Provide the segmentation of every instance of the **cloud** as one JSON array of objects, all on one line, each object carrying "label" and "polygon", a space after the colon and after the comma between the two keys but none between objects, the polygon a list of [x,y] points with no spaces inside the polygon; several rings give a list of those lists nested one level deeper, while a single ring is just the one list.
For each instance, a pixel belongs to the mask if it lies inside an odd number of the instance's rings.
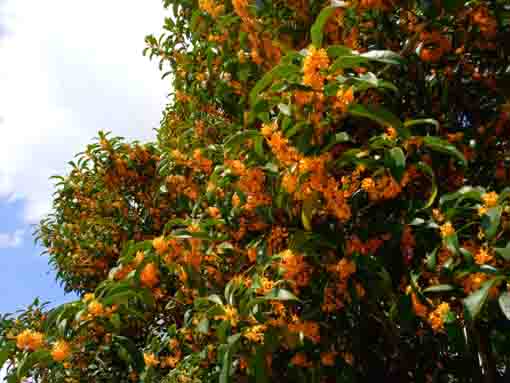
[{"label": "cloud", "polygon": [[63,1],[0,0],[0,20],[6,33],[0,41],[0,128],[2,135],[0,142],[0,199],[9,200],[24,199],[24,218],[27,223],[37,222],[50,208],[52,184],[48,179],[51,175],[65,172],[67,162],[96,136],[98,130],[106,130],[130,139],[150,139],[154,137],[154,128],[158,127],[170,83],[161,79],[157,67],[141,54],[144,47],[143,39],[146,34],[159,33],[165,14],[160,0],[138,1],[111,0]]},{"label": "cloud", "polygon": [[18,230],[17,230],[12,233],[0,233],[0,249],[4,249],[20,247],[21,246],[23,242],[23,238],[25,231],[26,230],[20,229]]}]

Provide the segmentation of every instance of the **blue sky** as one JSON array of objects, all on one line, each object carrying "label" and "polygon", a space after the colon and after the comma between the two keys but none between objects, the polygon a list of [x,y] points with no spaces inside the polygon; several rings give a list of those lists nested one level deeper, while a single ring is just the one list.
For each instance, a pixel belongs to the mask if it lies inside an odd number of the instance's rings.
[{"label": "blue sky", "polygon": [[155,64],[142,56],[144,35],[151,33],[159,34],[165,16],[161,0],[65,0],[0,0],[0,130],[2,134],[0,141],[0,313],[11,312],[30,303],[35,296],[57,303],[74,298],[64,295],[47,263],[47,258],[40,256],[42,249],[35,246],[31,235],[34,223],[50,211],[52,187],[49,176],[66,172],[66,163],[96,136],[98,130],[106,130],[127,138],[145,140],[154,138],[169,89],[169,80],[163,81]]}]

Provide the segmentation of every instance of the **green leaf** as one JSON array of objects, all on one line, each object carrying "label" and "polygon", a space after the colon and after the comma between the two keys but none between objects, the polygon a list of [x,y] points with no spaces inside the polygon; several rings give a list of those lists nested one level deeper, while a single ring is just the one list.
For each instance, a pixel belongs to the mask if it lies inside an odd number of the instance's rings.
[{"label": "green leaf", "polygon": [[394,148],[390,149],[389,153],[390,161],[390,167],[393,175],[398,182],[401,178],[405,170],[406,166],[406,160],[405,155],[403,151],[399,146]]},{"label": "green leaf", "polygon": [[508,243],[507,243],[506,247],[502,248],[496,248],[494,249],[496,253],[506,260],[509,261],[510,259],[510,242]]},{"label": "green leaf", "polygon": [[431,286],[423,290],[423,293],[436,293],[450,291],[454,290],[457,288],[455,286],[447,284],[439,284],[441,285],[437,285]]},{"label": "green leaf", "polygon": [[388,64],[400,65],[403,61],[402,57],[397,53],[392,51],[386,50],[371,50],[371,51],[361,54],[360,57],[367,58],[372,61],[375,61]]},{"label": "green leaf", "polygon": [[443,195],[439,201],[440,205],[443,205],[448,202],[456,200],[456,205],[457,205],[464,200],[471,199],[477,201],[481,201],[481,195],[485,192],[483,188],[480,187],[464,186],[455,192]]},{"label": "green leaf", "polygon": [[488,297],[489,292],[491,288],[498,279],[499,278],[493,278],[482,285],[480,289],[472,293],[466,298],[463,301],[466,312],[468,315],[468,319],[473,320],[477,317],[484,305]]},{"label": "green leaf", "polygon": [[325,7],[320,12],[311,28],[311,36],[312,44],[319,49],[322,45],[323,35],[323,30],[328,20],[335,11],[335,7]]},{"label": "green leaf", "polygon": [[232,356],[230,348],[227,348],[223,355],[222,362],[221,370],[220,372],[219,383],[229,383],[230,368]]},{"label": "green leaf", "polygon": [[209,331],[209,319],[207,318],[203,318],[198,324],[196,330],[197,328],[197,331],[203,334],[207,334]]},{"label": "green leaf", "polygon": [[354,116],[367,118],[372,120],[376,122],[385,127],[393,127],[397,129],[401,127],[402,123],[398,117],[388,110],[381,106],[372,106],[368,105],[354,104],[348,110],[349,113]]},{"label": "green leaf", "polygon": [[299,67],[293,64],[280,64],[275,67],[270,71],[265,74],[255,85],[252,89],[249,96],[251,106],[255,105],[255,102],[259,96],[261,92],[271,84],[275,80],[281,78],[286,77],[293,73],[297,73],[301,70]]},{"label": "green leaf", "polygon": [[423,209],[426,209],[433,205],[435,199],[436,199],[438,192],[438,188],[434,171],[432,169],[429,165],[424,162],[420,162],[416,165],[417,169],[428,175],[430,179],[432,184],[431,187],[431,193]]},{"label": "green leaf", "polygon": [[208,300],[215,303],[219,305],[223,305],[223,302],[220,296],[216,294],[212,294],[207,297],[207,301]]},{"label": "green leaf", "polygon": [[416,119],[408,120],[404,122],[404,126],[409,128],[410,127],[418,125],[434,125],[437,131],[439,128],[439,122],[434,119],[428,118],[426,119]]},{"label": "green leaf", "polygon": [[237,132],[234,134],[230,136],[225,140],[224,145],[225,148],[232,148],[238,146],[247,140],[262,136],[258,130],[247,130],[245,131]]},{"label": "green leaf", "polygon": [[502,211],[502,206],[491,207],[482,217],[481,225],[486,235],[487,239],[492,239],[497,233],[499,227]]},{"label": "green leaf", "polygon": [[467,162],[464,156],[455,146],[444,140],[438,137],[432,136],[425,136],[423,141],[424,145],[435,151],[449,155],[455,157],[463,166],[467,166]]},{"label": "green leaf", "polygon": [[330,58],[334,58],[340,56],[352,55],[352,49],[348,47],[341,45],[331,45],[326,48],[328,55]]},{"label": "green leaf", "polygon": [[510,320],[510,293],[508,292],[504,292],[500,294],[498,301],[500,307],[504,315]]},{"label": "green leaf", "polygon": [[296,296],[289,291],[285,289],[278,288],[274,288],[261,298],[267,300],[285,300],[283,301],[290,300],[300,300]]}]

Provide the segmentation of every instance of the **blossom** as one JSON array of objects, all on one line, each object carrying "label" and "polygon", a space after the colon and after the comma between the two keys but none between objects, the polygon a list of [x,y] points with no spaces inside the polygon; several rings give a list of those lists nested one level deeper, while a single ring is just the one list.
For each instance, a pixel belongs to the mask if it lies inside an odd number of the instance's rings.
[{"label": "blossom", "polygon": [[69,344],[64,340],[60,340],[56,342],[55,343],[52,348],[51,354],[54,361],[61,362],[68,358],[70,356],[71,352],[71,348]]},{"label": "blossom", "polygon": [[455,230],[451,222],[447,221],[449,222],[447,222],[440,226],[440,232],[442,237],[444,238],[452,235],[455,234]]},{"label": "blossom", "polygon": [[490,192],[482,195],[481,198],[485,206],[485,207],[490,208],[496,206],[498,202],[498,198],[499,198],[498,194],[494,192]]},{"label": "blossom", "polygon": [[152,245],[158,254],[160,254],[160,255],[164,253],[168,250],[168,244],[166,240],[165,240],[163,236],[153,238]]},{"label": "blossom", "polygon": [[44,340],[44,334],[37,331],[29,330],[31,329],[26,329],[16,336],[16,345],[18,349],[23,350],[28,349],[26,350],[35,351],[41,348],[43,344]]},{"label": "blossom", "polygon": [[257,343],[261,343],[264,339],[264,333],[268,326],[264,325],[255,325],[246,330],[243,335],[245,338],[253,342]]},{"label": "blossom", "polygon": [[159,360],[157,358],[154,354],[155,353],[144,353],[143,357],[144,359],[145,365],[149,367],[154,367],[158,365],[159,364]]},{"label": "blossom", "polygon": [[489,253],[488,249],[483,247],[479,249],[474,258],[476,263],[480,265],[486,264],[493,260],[493,256]]},{"label": "blossom", "polygon": [[441,331],[444,327],[444,322],[445,316],[449,313],[450,309],[449,304],[445,302],[442,302],[436,309],[430,313],[428,317],[428,321],[432,328],[435,332]]},{"label": "blossom", "polygon": [[140,280],[142,284],[143,285],[147,287],[153,287],[159,283],[159,271],[155,264],[152,262],[145,265],[140,274]]},{"label": "blossom", "polygon": [[335,365],[335,361],[337,354],[337,352],[330,351],[330,352],[321,353],[321,363],[326,366],[333,366]]},{"label": "blossom", "polygon": [[104,308],[102,304],[103,303],[101,303],[95,299],[88,304],[88,312],[93,316],[102,316],[104,313]]},{"label": "blossom", "polygon": [[322,48],[318,49],[313,46],[310,46],[308,53],[304,60],[303,66],[303,70],[304,74],[303,81],[304,84],[313,88],[314,89],[319,90],[323,89],[325,78],[320,72],[320,70],[329,68],[330,61],[326,51]]}]

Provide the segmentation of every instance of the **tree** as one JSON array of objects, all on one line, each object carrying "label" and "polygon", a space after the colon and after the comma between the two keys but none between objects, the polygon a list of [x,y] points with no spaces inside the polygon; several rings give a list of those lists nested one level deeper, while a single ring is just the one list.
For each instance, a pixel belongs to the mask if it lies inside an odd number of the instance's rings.
[{"label": "tree", "polygon": [[52,214],[41,222],[37,233],[66,290],[81,293],[82,299],[48,311],[37,302],[19,317],[5,316],[0,327],[0,365],[7,360],[10,383],[27,376],[45,382],[270,382],[363,382],[375,377],[387,381],[432,382],[506,382],[509,357],[510,296],[506,289],[510,271],[508,164],[510,16],[507,1],[419,1],[355,0],[351,2],[302,0],[165,0],[163,5],[174,12],[165,21],[162,37],[147,36],[147,56],[158,59],[172,79],[173,98],[165,111],[156,144],[127,143],[104,134],[79,157],[68,177],[59,178]]}]

